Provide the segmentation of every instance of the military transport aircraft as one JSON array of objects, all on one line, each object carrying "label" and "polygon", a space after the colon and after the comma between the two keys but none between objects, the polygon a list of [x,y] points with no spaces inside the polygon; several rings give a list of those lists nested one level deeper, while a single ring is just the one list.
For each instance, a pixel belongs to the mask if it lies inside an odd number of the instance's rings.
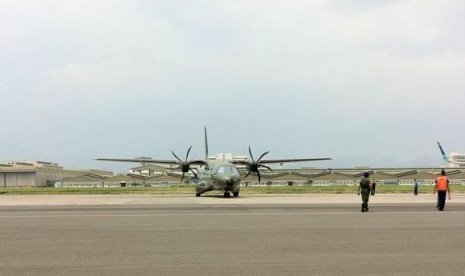
[{"label": "military transport aircraft", "polygon": [[252,173],[256,175],[260,183],[261,177],[260,170],[266,169],[272,171],[272,169],[265,164],[280,164],[292,162],[320,161],[325,160],[331,160],[331,158],[315,158],[293,159],[278,159],[266,160],[262,158],[270,152],[268,151],[262,154],[255,160],[249,145],[249,152],[251,160],[209,160],[208,149],[207,132],[205,126],[204,130],[205,138],[205,160],[189,160],[189,156],[192,146],[188,149],[184,161],[171,151],[176,160],[160,160],[145,158],[125,159],[101,158],[95,159],[102,161],[132,162],[143,163],[152,163],[160,165],[169,165],[169,169],[177,169],[182,171],[182,175],[181,182],[184,178],[186,173],[191,172],[197,180],[196,193],[197,197],[206,192],[214,190],[219,190],[224,192],[224,197],[231,197],[231,192],[234,197],[239,197],[240,187],[240,183],[242,179],[237,167],[243,167],[247,170],[244,179]]}]

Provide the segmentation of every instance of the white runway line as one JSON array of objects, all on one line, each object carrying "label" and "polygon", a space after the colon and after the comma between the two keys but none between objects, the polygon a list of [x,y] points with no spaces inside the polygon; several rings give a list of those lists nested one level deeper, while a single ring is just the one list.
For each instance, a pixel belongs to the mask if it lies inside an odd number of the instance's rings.
[{"label": "white runway line", "polygon": [[381,212],[371,211],[363,215],[361,212],[356,212],[352,213],[348,212],[322,212],[314,213],[316,212],[293,213],[270,213],[266,212],[260,213],[225,213],[195,214],[184,213],[162,214],[120,214],[122,215],[114,214],[104,214],[86,215],[82,214],[71,215],[67,214],[49,215],[0,215],[0,218],[65,218],[69,217],[72,218],[81,217],[85,218],[104,217],[141,217],[184,216],[203,216],[201,217],[210,216],[254,216],[261,215],[259,216],[267,215],[271,216],[288,215],[304,215],[308,216],[335,215],[349,215],[353,216],[366,215],[395,214],[439,214],[443,215],[454,214],[465,214],[465,211],[445,211],[441,212],[437,211],[403,211],[395,212],[391,211],[387,212]]}]

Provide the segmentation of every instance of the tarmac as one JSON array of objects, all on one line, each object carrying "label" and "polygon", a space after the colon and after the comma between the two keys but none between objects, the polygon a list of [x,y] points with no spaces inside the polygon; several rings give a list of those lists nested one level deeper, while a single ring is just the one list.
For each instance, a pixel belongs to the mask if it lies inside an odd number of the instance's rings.
[{"label": "tarmac", "polygon": [[[360,196],[353,194],[309,194],[287,195],[254,195],[242,195],[237,198],[223,198],[223,196],[213,195],[204,195],[200,197],[196,197],[192,195],[0,195],[0,206],[55,205],[144,205],[148,204],[163,205],[181,204],[198,205],[204,205],[215,204],[224,205],[247,204],[259,205],[260,204],[356,204],[361,202]],[[417,204],[421,203],[430,204],[436,202],[436,195],[430,194],[420,194],[418,197],[411,194],[378,194],[370,197],[370,204]],[[447,200],[448,204],[465,203],[465,194],[452,194],[451,200]]]},{"label": "tarmac", "polygon": [[142,195],[0,195],[0,276],[25,275],[43,276],[56,275],[142,275],[270,275],[462,275],[465,270],[463,259],[465,248],[463,233],[465,226],[465,194],[452,195],[452,200],[447,201],[445,211],[441,212],[435,209],[435,195],[422,193],[418,197],[408,194],[378,194],[370,198],[370,212],[360,213],[360,197],[355,194],[309,195],[244,195],[238,198],[224,198],[220,196],[164,196]]}]

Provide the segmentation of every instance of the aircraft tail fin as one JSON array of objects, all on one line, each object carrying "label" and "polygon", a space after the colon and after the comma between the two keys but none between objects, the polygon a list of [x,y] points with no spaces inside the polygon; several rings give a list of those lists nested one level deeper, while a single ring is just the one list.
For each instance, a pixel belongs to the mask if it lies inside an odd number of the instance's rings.
[{"label": "aircraft tail fin", "polygon": [[450,161],[442,147],[438,141],[437,143],[438,145],[444,160],[447,162],[451,162]]},{"label": "aircraft tail fin", "polygon": [[206,126],[204,126],[204,136],[205,142],[204,140],[205,144],[205,160],[208,160],[209,153],[208,150],[208,146],[207,131]]}]

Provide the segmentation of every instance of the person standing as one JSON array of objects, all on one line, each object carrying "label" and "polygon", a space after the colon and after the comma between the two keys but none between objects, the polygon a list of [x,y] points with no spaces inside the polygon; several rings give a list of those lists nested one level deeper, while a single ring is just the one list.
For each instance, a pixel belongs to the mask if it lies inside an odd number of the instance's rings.
[{"label": "person standing", "polygon": [[370,182],[372,182],[371,185],[371,195],[374,196],[376,192],[376,180],[374,179]]},{"label": "person standing", "polygon": [[419,183],[418,183],[417,179],[414,179],[413,186],[414,184],[414,196],[418,196],[418,187]]},{"label": "person standing", "polygon": [[370,194],[371,187],[371,183],[369,179],[369,173],[367,172],[364,173],[364,178],[360,181],[358,189],[358,195],[362,194],[362,199],[361,212],[366,212],[369,210],[368,205],[369,198]]},{"label": "person standing", "polygon": [[438,195],[437,200],[437,209],[442,212],[445,206],[446,196],[446,191],[448,194],[448,199],[450,200],[451,198],[449,184],[449,180],[445,174],[445,170],[441,170],[441,175],[436,178],[433,194],[437,191]]}]

